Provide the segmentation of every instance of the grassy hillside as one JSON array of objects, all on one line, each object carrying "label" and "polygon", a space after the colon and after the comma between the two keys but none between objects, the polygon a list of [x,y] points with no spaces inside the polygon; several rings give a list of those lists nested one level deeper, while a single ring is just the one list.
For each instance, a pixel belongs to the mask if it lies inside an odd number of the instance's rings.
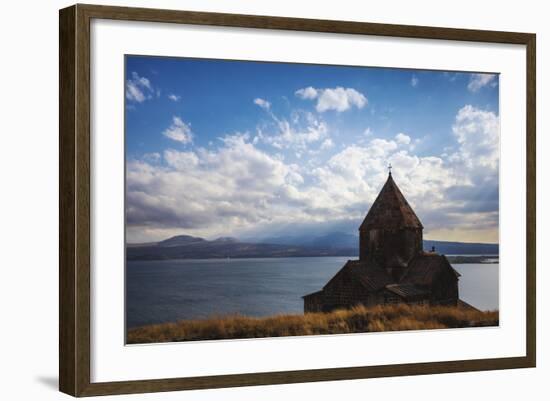
[{"label": "grassy hillside", "polygon": [[279,315],[263,318],[252,318],[239,315],[201,320],[189,320],[178,322],[146,326],[129,330],[127,340],[129,344],[160,342],[271,337],[328,334],[434,329],[491,326],[499,325],[499,311],[483,312],[471,309],[451,307],[408,306],[400,303],[399,305],[368,307],[358,306],[350,310],[340,310],[329,313],[311,313],[303,315]]}]

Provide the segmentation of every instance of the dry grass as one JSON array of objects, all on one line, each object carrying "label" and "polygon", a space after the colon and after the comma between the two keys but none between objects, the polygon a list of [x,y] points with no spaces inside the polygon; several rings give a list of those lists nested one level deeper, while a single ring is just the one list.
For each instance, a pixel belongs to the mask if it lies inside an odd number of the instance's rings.
[{"label": "dry grass", "polygon": [[500,324],[498,311],[484,312],[462,308],[450,307],[411,306],[400,304],[396,305],[369,307],[359,306],[349,310],[339,310],[328,313],[310,313],[302,315],[279,315],[263,318],[255,318],[236,315],[202,320],[189,320],[171,323],[146,326],[128,330],[127,342],[131,344],[161,342],[270,337],[371,332],[434,329],[492,326]]}]

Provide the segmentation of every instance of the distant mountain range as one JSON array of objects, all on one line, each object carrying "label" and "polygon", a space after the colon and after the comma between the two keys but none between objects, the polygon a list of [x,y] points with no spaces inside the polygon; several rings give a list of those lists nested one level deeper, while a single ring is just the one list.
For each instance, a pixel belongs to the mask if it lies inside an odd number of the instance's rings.
[{"label": "distant mountain range", "polygon": [[[286,236],[263,238],[257,241],[247,240],[241,241],[231,237],[221,237],[212,241],[201,238],[185,235],[178,235],[159,242],[155,242],[139,244],[128,244],[126,251],[128,260],[196,259],[227,258],[254,258],[324,256],[358,256],[358,237],[350,234],[334,232],[316,237]],[[498,255],[499,249],[498,244],[467,243],[424,240],[424,249],[429,250],[434,246],[437,253],[460,255]]]},{"label": "distant mountain range", "polygon": [[[301,236],[288,236],[266,237],[262,238],[259,242],[266,243],[281,244],[290,243],[301,246],[308,246],[328,248],[341,248],[354,249],[352,256],[358,255],[358,248],[359,236],[341,232],[332,232],[315,237]],[[475,243],[452,242],[446,241],[424,240],[424,250],[431,250],[434,246],[437,253],[456,255],[498,255],[499,251],[499,244]]]},{"label": "distant mountain range", "polygon": [[[261,237],[260,239],[250,242],[256,242],[278,244],[292,244],[300,246],[315,247],[340,248],[356,249],[358,246],[359,236],[341,232],[330,232],[313,237],[302,235],[289,235],[270,237]],[[356,250],[354,254],[359,254]]]},{"label": "distant mountain range", "polygon": [[290,245],[270,243],[263,243],[241,242],[233,238],[224,237],[211,241],[201,238],[184,235],[180,235],[155,243],[128,245],[127,250],[127,260],[188,259],[235,258],[283,257],[326,256],[342,256],[353,255],[357,252],[353,249]]}]

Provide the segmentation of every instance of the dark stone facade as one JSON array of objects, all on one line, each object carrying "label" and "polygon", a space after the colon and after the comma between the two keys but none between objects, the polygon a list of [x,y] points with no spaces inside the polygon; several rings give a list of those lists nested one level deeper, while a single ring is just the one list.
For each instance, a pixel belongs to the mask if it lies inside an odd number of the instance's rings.
[{"label": "dark stone facade", "polygon": [[349,260],[344,266],[320,291],[304,296],[304,312],[327,312],[332,310],[349,308],[355,305],[374,306],[372,305],[399,303],[435,305],[458,305],[458,285],[459,273],[454,270],[444,255],[423,251],[422,224],[395,183],[390,173],[387,181],[369,211],[359,229],[360,237],[360,260]]}]

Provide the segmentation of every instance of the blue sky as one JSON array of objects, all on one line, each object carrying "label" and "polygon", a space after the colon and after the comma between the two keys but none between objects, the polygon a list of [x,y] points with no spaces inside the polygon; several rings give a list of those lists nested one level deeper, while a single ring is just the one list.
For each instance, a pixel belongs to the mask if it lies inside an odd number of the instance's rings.
[{"label": "blue sky", "polygon": [[126,125],[128,238],[130,242],[155,240],[183,233],[213,238],[217,236],[258,236],[283,235],[297,231],[321,233],[335,231],[354,232],[387,177],[387,165],[392,162],[394,178],[425,225],[425,236],[429,239],[498,242],[498,204],[499,100],[498,75],[397,69],[131,56],[126,57]]}]

